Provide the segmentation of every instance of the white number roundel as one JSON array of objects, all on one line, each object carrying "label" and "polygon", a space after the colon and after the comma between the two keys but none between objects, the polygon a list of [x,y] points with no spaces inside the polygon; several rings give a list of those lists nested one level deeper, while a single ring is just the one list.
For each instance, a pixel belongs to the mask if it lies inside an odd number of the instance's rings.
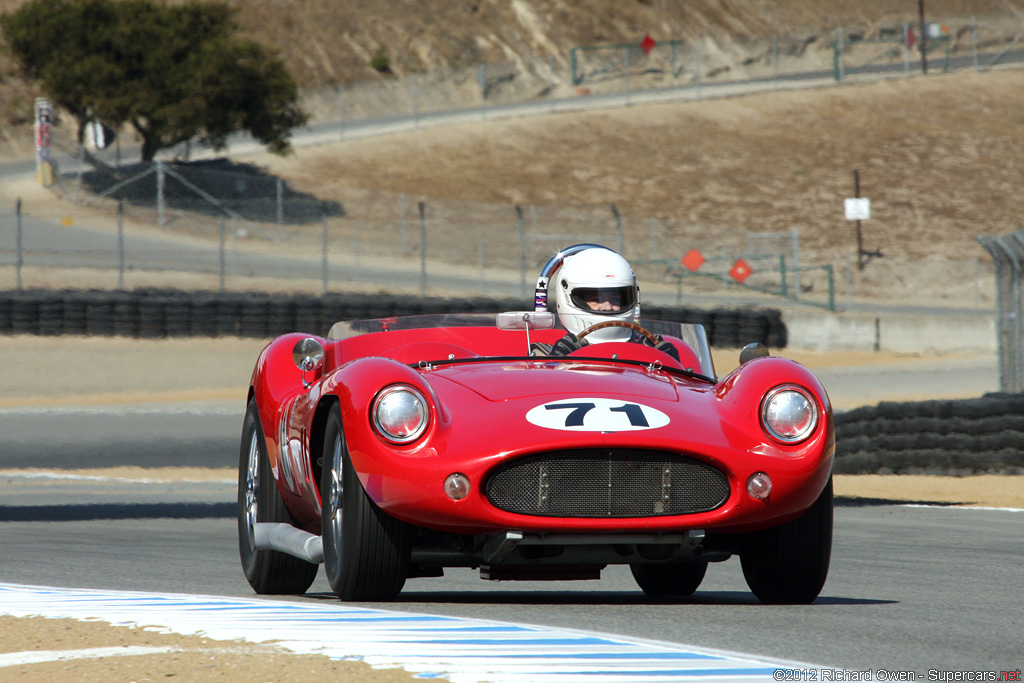
[{"label": "white number roundel", "polygon": [[526,418],[530,423],[544,428],[573,431],[602,432],[614,432],[652,429],[662,427],[670,423],[670,419],[666,414],[654,408],[626,400],[601,398],[567,398],[536,406],[527,412]]}]

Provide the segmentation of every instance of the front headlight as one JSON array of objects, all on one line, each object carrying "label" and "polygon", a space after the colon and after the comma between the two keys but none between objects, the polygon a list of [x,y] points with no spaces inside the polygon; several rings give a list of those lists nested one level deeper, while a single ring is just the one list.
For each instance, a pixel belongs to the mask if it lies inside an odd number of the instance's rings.
[{"label": "front headlight", "polygon": [[380,392],[374,402],[372,410],[373,423],[379,433],[386,439],[395,443],[404,444],[416,440],[425,430],[429,421],[429,412],[426,399],[416,388],[408,385],[394,385]]},{"label": "front headlight", "polygon": [[809,437],[817,425],[818,413],[814,399],[807,390],[795,385],[784,385],[772,389],[763,399],[761,414],[762,424],[772,437],[786,444],[797,443]]}]

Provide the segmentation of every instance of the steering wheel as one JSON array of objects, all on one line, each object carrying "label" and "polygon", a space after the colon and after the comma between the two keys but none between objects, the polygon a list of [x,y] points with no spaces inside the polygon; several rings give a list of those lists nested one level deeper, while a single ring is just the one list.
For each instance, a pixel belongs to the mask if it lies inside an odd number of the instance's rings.
[{"label": "steering wheel", "polygon": [[637,324],[631,322],[619,320],[610,320],[597,323],[581,331],[577,336],[577,340],[583,340],[585,336],[599,330],[611,327],[620,327],[629,329],[639,334],[647,340],[651,346],[656,346],[658,342],[657,338],[654,334]]}]

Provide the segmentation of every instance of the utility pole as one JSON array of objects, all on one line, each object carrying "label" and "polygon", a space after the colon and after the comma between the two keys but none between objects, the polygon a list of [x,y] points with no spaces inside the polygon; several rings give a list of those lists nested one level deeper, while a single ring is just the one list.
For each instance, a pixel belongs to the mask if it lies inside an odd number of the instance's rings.
[{"label": "utility pole", "polygon": [[925,0],[918,0],[919,9],[920,31],[920,39],[919,46],[921,57],[923,74],[926,75],[928,71],[927,56],[927,30],[925,18]]}]

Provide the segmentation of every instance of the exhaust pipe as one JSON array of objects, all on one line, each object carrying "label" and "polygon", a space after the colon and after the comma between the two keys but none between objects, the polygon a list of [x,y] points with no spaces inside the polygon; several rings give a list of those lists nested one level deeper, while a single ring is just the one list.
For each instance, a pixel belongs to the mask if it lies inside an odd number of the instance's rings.
[{"label": "exhaust pipe", "polygon": [[314,564],[324,563],[323,545],[321,537],[299,529],[284,523],[255,523],[254,528],[254,550],[273,550],[285,553]]}]

